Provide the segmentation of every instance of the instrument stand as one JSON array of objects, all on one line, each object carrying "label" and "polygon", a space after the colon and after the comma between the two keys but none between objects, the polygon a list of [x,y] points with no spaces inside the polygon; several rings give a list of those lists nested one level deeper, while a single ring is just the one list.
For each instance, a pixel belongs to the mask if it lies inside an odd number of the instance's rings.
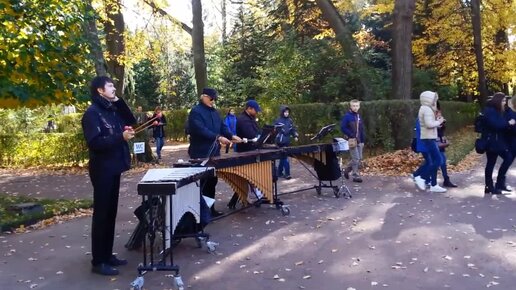
[{"label": "instrument stand", "polygon": [[200,213],[200,202],[203,198],[196,180],[214,174],[214,169],[202,168],[179,168],[175,169],[150,169],[138,185],[138,194],[142,196],[142,205],[137,215],[140,222],[131,237],[139,242],[132,241],[133,246],[142,243],[143,261],[137,266],[138,276],[130,285],[133,290],[143,290],[144,276],[147,272],[164,271],[172,272],[173,279],[172,283],[176,289],[181,290],[185,289],[180,273],[180,267],[173,261],[173,248],[178,245],[183,238],[195,238],[199,248],[205,247],[211,254],[218,244],[209,240],[210,235],[203,230],[205,224],[198,221],[195,215]]}]

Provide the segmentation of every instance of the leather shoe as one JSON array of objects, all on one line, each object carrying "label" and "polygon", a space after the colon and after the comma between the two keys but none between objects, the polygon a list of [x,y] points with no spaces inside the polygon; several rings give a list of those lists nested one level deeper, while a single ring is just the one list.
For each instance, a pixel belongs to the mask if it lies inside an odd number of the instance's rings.
[{"label": "leather shoe", "polygon": [[223,212],[218,211],[214,209],[211,210],[211,215],[213,218],[218,217],[224,214]]},{"label": "leather shoe", "polygon": [[458,186],[454,184],[449,180],[445,180],[443,183],[443,185],[444,187],[455,188]]},{"label": "leather shoe", "polygon": [[358,183],[362,183],[362,181],[363,181],[361,177],[354,177],[352,181]]},{"label": "leather shoe", "polygon": [[111,266],[106,263],[102,263],[92,267],[92,272],[98,274],[108,276],[115,276],[119,274],[119,271],[115,268]]},{"label": "leather shoe", "polygon": [[128,264],[127,260],[118,258],[114,255],[112,255],[107,263],[109,265],[114,267],[119,266],[127,265]]},{"label": "leather shoe", "polygon": [[485,194],[490,194],[497,195],[502,194],[502,191],[499,189],[495,188],[485,187]]}]

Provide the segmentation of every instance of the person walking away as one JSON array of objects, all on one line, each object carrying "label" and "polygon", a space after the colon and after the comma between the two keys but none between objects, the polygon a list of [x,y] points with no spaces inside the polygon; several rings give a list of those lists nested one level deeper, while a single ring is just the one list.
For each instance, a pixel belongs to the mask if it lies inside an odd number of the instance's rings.
[{"label": "person walking away", "polygon": [[365,139],[365,132],[362,118],[358,112],[360,108],[360,101],[355,99],[354,99],[349,102],[350,109],[344,116],[341,121],[341,130],[348,140],[349,146],[349,151],[351,156],[351,160],[344,169],[344,177],[349,180],[349,173],[352,172],[353,182],[361,183],[362,179],[359,172],[360,164],[363,158],[363,150]]},{"label": "person walking away", "polygon": [[130,153],[127,141],[134,137],[134,131],[130,125],[135,124],[136,120],[124,100],[116,96],[113,82],[109,77],[102,76],[93,78],[90,86],[92,103],[83,115],[81,122],[84,135],[89,151],[89,174],[93,188],[93,209],[91,238],[92,242],[92,272],[103,275],[118,275],[119,271],[115,267],[127,264],[126,260],[120,259],[113,255],[113,248],[119,193],[121,173],[130,169]]},{"label": "person walking away", "polygon": [[[511,118],[508,121],[504,115],[506,103],[505,94],[496,92],[483,110],[484,120],[482,136],[487,142],[486,156],[487,160],[485,168],[485,194],[502,194],[502,191],[506,189],[506,174],[513,160],[513,156],[507,143],[507,134],[513,130],[516,123],[515,119]],[[496,184],[494,184],[492,175],[498,156],[503,160],[498,170]]]},{"label": "person walking away", "polygon": [[[292,119],[290,115],[291,109],[287,106],[280,106],[280,117],[274,121],[274,125],[280,125],[282,126],[278,129],[278,133],[276,137],[276,144],[280,147],[285,147],[290,146],[292,137],[296,142],[298,139],[298,134],[296,130]],[[280,159],[277,171],[278,177],[283,177],[288,180],[291,179],[290,170],[290,166],[288,156],[285,156]],[[283,170],[285,172],[283,175]]]},{"label": "person walking away", "polygon": [[427,151],[427,165],[424,171],[421,175],[414,178],[417,187],[421,190],[426,190],[426,181],[430,181],[430,192],[442,193],[448,191],[444,188],[440,187],[437,183],[437,171],[441,163],[441,154],[438,147],[436,139],[437,139],[437,129],[445,120],[442,116],[436,117],[436,104],[438,100],[438,95],[436,92],[428,91],[421,92],[420,99],[421,105],[419,110],[418,117],[420,124],[420,138]]},{"label": "person walking away", "polygon": [[158,162],[162,159],[161,153],[165,140],[165,132],[164,127],[167,123],[166,118],[163,113],[161,107],[157,106],[159,107],[156,107],[153,115],[152,118],[155,118],[152,125],[153,131],[153,137],[155,141],[156,145],[156,150],[158,161]]}]

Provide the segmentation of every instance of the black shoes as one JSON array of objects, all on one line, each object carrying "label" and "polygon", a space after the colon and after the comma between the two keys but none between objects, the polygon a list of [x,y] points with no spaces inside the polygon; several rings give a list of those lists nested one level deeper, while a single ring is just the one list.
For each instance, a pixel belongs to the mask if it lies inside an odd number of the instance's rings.
[{"label": "black shoes", "polygon": [[500,189],[488,187],[485,187],[485,194],[490,194],[497,195],[502,194],[502,191]]},{"label": "black shoes", "polygon": [[106,263],[102,263],[92,267],[92,272],[98,274],[106,276],[115,276],[119,274],[119,271],[115,268]]},{"label": "black shoes", "polygon": [[211,210],[211,214],[212,218],[215,218],[223,215],[225,213],[215,210],[213,207]]},{"label": "black shoes", "polygon": [[115,267],[120,266],[127,265],[127,260],[118,258],[114,255],[112,255],[107,263],[109,265]]},{"label": "black shoes", "polygon": [[363,181],[361,177],[357,176],[358,177],[354,177],[352,181],[358,183],[362,183],[362,181]]},{"label": "black shoes", "polygon": [[454,188],[455,188],[458,186],[454,184],[448,179],[449,180],[445,180],[443,183],[443,187]]},{"label": "black shoes", "polygon": [[290,175],[286,175],[283,177],[287,180],[290,180],[292,177]]}]

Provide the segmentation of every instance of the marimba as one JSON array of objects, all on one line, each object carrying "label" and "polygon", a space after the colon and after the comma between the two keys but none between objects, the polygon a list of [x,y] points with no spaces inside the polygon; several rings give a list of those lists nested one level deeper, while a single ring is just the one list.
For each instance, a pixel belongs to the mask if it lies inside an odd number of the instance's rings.
[{"label": "marimba", "polygon": [[[202,178],[213,177],[215,173],[212,167],[192,167],[190,168],[180,168],[150,169],[137,185],[137,193],[142,196],[142,204],[145,208],[143,250],[143,263],[138,266],[139,277],[130,284],[135,289],[142,289],[144,281],[143,276],[147,271],[174,271],[174,279],[176,286],[181,290],[184,286],[179,271],[179,266],[174,264],[172,252],[173,242],[186,237],[194,237],[201,241],[205,241],[209,251],[214,249],[214,244],[208,241],[209,235],[203,232],[201,221],[201,191],[197,181]],[[194,224],[189,233],[177,233],[178,227],[189,222]]]},{"label": "marimba", "polygon": [[[249,184],[258,189],[263,193],[264,197],[259,203],[266,203],[275,204],[276,208],[281,209],[283,215],[288,215],[290,212],[289,208],[281,202],[277,196],[277,192],[275,168],[275,160],[280,158],[285,154],[279,147],[274,149],[261,149],[245,152],[234,152],[224,155],[210,158],[206,164],[216,169],[217,176],[224,180],[238,196],[240,201],[246,205],[248,204],[247,197],[249,190]],[[199,163],[203,160],[189,160],[193,163]]]}]

